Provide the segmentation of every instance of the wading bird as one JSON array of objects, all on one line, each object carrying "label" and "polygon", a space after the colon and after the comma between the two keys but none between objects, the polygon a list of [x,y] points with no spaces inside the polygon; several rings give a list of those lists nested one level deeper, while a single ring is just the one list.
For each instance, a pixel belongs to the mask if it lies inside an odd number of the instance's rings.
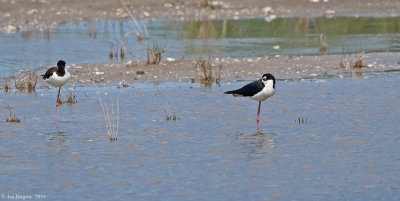
[{"label": "wading bird", "polygon": [[65,67],[66,62],[62,60],[59,60],[57,63],[57,67],[53,67],[48,69],[44,75],[41,75],[45,81],[55,87],[59,87],[57,98],[56,107],[58,107],[59,103],[59,98],[61,87],[62,86],[68,82],[70,80],[71,76],[67,69]]},{"label": "wading bird", "polygon": [[231,94],[235,97],[248,97],[254,100],[259,101],[259,104],[257,116],[257,127],[259,130],[259,118],[261,103],[263,101],[274,95],[275,91],[275,79],[273,75],[269,73],[267,73],[262,76],[262,78],[256,81],[250,83],[237,90],[223,92],[226,94]]}]

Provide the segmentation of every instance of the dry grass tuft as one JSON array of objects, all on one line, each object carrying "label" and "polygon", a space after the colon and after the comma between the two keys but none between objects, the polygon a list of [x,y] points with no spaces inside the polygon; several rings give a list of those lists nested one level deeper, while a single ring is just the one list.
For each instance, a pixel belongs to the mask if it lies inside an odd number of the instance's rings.
[{"label": "dry grass tuft", "polygon": [[66,90],[64,90],[64,94],[67,94],[65,100],[60,96],[59,99],[59,104],[74,104],[78,103],[77,98],[77,93],[75,93],[75,88],[70,88]]},{"label": "dry grass tuft", "polygon": [[117,40],[116,38],[115,43],[116,44],[111,44],[111,49],[108,56],[111,61],[115,58],[115,60],[121,59],[120,60],[120,61],[124,61],[126,56],[127,50],[128,37],[131,32],[129,30],[125,35],[122,41]]},{"label": "dry grass tuft", "polygon": [[154,39],[153,42],[153,47],[151,49],[147,48],[146,51],[147,56],[147,60],[146,64],[159,64],[161,62],[163,53],[165,52],[163,47],[162,49]]},{"label": "dry grass tuft", "polygon": [[101,99],[99,94],[97,94],[98,96],[98,98],[102,108],[102,113],[103,111],[104,115],[108,136],[110,141],[116,141],[118,138],[119,125],[120,117],[119,106],[119,102],[117,98],[116,108],[115,109],[113,103],[111,103],[111,107],[110,109],[108,105],[105,100],[103,105],[103,103],[102,99]]},{"label": "dry grass tuft", "polygon": [[302,117],[297,117],[299,118],[295,120],[296,123],[301,124],[305,124],[312,123],[312,121],[313,120]]},{"label": "dry grass tuft", "polygon": [[155,83],[156,89],[157,90],[155,95],[154,96],[160,95],[162,100],[163,106],[165,113],[166,117],[166,121],[167,121],[174,120],[172,121],[178,120],[178,118],[175,114],[175,111],[172,111],[172,110],[169,104],[165,99],[163,94],[158,85],[158,83]]},{"label": "dry grass tuft", "polygon": [[15,123],[20,123],[20,119],[16,116],[16,114],[12,112],[12,107],[10,106],[7,107],[9,111],[9,115],[10,116],[6,117],[6,122]]},{"label": "dry grass tuft", "polygon": [[364,67],[362,59],[363,55],[363,53],[358,53],[355,58],[354,62],[351,63],[350,68],[360,68]]},{"label": "dry grass tuft", "polygon": [[125,59],[125,55],[127,51],[127,47],[126,49],[127,43],[128,41],[127,40],[130,33],[130,31],[128,31],[125,36],[123,40],[120,44],[120,59],[123,60]]},{"label": "dry grass tuft", "polygon": [[7,80],[6,78],[3,85],[3,92],[8,92],[11,88],[12,90],[11,84],[8,83],[11,82],[14,84],[14,89],[18,90],[21,93],[25,92],[30,93],[35,92],[35,90],[37,83],[38,78],[35,72],[29,67],[21,70],[17,73],[14,70],[12,73]]},{"label": "dry grass tuft", "polygon": [[9,89],[8,83],[6,79],[5,81],[4,79],[3,84],[2,90],[6,93],[8,93]]},{"label": "dry grass tuft", "polygon": [[321,34],[320,37],[320,47],[319,52],[322,54],[326,54],[327,50],[326,36],[323,34]]},{"label": "dry grass tuft", "polygon": [[356,55],[354,60],[349,60],[348,57],[352,57],[351,56],[350,52],[347,57],[343,48],[343,52],[341,61],[339,65],[342,68],[362,68],[366,66],[364,64],[362,58],[364,54],[363,52],[360,52]]},{"label": "dry grass tuft", "polygon": [[210,55],[209,59],[205,59],[200,56],[195,61],[195,67],[197,71],[200,71],[201,77],[200,79],[202,84],[211,84],[214,82],[218,84],[220,84],[221,76],[222,64],[215,61],[214,62]]},{"label": "dry grass tuft", "polygon": [[177,115],[176,117],[175,112],[172,116],[168,116],[168,114],[166,118],[167,121],[171,120],[176,121],[177,119]]},{"label": "dry grass tuft", "polygon": [[[111,62],[114,58],[114,52],[111,50],[110,49],[109,56],[109,60],[111,60]],[[111,49],[112,49],[112,48],[111,47]]]},{"label": "dry grass tuft", "polygon": [[348,64],[347,59],[345,56],[342,56],[342,58],[339,65],[341,69],[342,68],[347,68],[347,62]]}]

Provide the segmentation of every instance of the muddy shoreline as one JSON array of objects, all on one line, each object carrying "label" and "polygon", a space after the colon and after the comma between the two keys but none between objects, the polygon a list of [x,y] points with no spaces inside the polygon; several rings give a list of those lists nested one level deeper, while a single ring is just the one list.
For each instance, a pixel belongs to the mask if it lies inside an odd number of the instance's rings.
[{"label": "muddy shoreline", "polygon": [[[30,29],[37,29],[41,30],[50,29],[54,26],[85,21],[110,20],[130,20],[134,18],[138,20],[152,20],[159,19],[182,20],[232,19],[255,18],[265,18],[265,20],[273,20],[278,17],[312,17],[323,16],[327,17],[344,16],[372,16],[376,17],[387,16],[398,16],[400,12],[400,2],[395,0],[360,0],[350,1],[328,0],[307,0],[297,1],[295,6],[292,0],[252,0],[244,2],[239,0],[215,1],[213,5],[201,5],[202,1],[190,0],[182,2],[173,0],[160,2],[155,0],[143,1],[130,0],[116,1],[99,0],[95,1],[35,0],[30,1],[18,0],[0,0],[0,12],[2,16],[0,20],[0,29],[7,33],[13,33]],[[372,53],[363,55],[364,68],[358,69],[341,68],[340,63],[343,55],[297,56],[293,57],[271,57],[267,56],[252,58],[218,58],[215,62],[222,65],[222,69],[220,73],[221,80],[229,80],[254,79],[266,72],[270,72],[280,79],[284,79],[338,75],[350,72],[365,72],[398,69],[399,53]],[[127,83],[135,81],[181,81],[200,80],[200,71],[194,67],[194,60],[184,60],[168,61],[164,60],[158,65],[147,65],[143,62],[129,62],[82,64],[71,64],[67,62],[68,67],[73,76],[71,83]],[[350,62],[355,59],[355,54],[346,59]],[[121,2],[127,6],[132,15],[131,17]]]},{"label": "muddy shoreline", "polygon": [[[214,65],[222,64],[222,68],[220,72],[221,81],[240,80],[252,80],[267,72],[273,73],[277,79],[297,79],[317,77],[336,77],[351,73],[362,77],[362,73],[369,72],[376,72],[400,69],[400,65],[397,62],[399,58],[399,53],[373,53],[362,55],[363,68],[346,68],[340,67],[340,63],[343,58],[343,55],[305,56],[287,57],[289,56],[275,57],[239,58],[213,58]],[[192,81],[199,82],[201,77],[200,69],[195,67],[195,60],[179,60],[175,61],[163,61],[158,65],[148,65],[143,62],[137,63],[130,62],[116,63],[106,63],[79,65],[74,64],[67,67],[73,76],[71,83],[79,84],[102,83],[117,83],[121,85],[128,84],[135,81],[147,82],[180,81]],[[355,55],[351,55],[346,58],[348,65],[355,60]],[[218,69],[214,67],[213,74],[219,75]]]},{"label": "muddy shoreline", "polygon": [[[319,17],[324,16],[328,17],[343,16],[357,17],[362,16],[388,17],[393,16],[399,16],[400,10],[400,2],[395,0],[355,0],[351,1],[331,0],[303,0],[299,1],[287,0],[251,0],[247,1],[233,0],[213,1],[213,5],[202,5],[203,0],[190,0],[186,1],[172,0],[164,1],[150,0],[146,1],[128,0],[117,1],[99,0],[94,1],[62,0],[33,0],[29,1],[21,0],[0,0],[0,29],[4,32],[12,33],[34,28],[41,29],[46,29],[57,25],[73,23],[84,21],[113,20],[125,20],[134,18],[138,20],[153,20],[158,19],[183,20],[237,19],[250,18],[264,18],[267,20],[272,20],[278,17]],[[122,3],[126,4],[126,10]],[[131,14],[127,12],[127,8]]]}]

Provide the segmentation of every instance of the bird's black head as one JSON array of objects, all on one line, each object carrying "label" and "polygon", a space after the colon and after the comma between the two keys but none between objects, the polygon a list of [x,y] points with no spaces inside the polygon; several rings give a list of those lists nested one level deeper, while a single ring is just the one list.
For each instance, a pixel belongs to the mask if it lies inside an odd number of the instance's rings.
[{"label": "bird's black head", "polygon": [[271,74],[269,73],[267,73],[262,76],[262,81],[267,82],[265,81],[272,80],[273,82],[273,88],[275,88],[275,77]]},{"label": "bird's black head", "polygon": [[57,67],[60,68],[64,68],[66,64],[66,62],[62,60],[59,60],[57,63]]}]

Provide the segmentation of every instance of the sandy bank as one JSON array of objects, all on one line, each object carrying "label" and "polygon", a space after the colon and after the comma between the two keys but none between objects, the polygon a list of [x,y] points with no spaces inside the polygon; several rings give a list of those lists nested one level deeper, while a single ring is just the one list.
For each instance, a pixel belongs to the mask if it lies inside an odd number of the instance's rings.
[{"label": "sandy bank", "polygon": [[[273,73],[279,79],[305,78],[323,76],[340,76],[350,72],[360,73],[367,72],[373,72],[400,69],[400,65],[397,62],[399,58],[399,53],[375,53],[371,54],[365,54],[362,58],[364,67],[359,69],[339,67],[342,59],[342,55],[312,56],[284,57],[233,58],[214,58],[215,64],[222,64],[221,76],[221,80],[240,80],[244,79],[252,80],[267,72]],[[72,83],[127,83],[135,81],[153,82],[154,81],[190,81],[193,79],[197,80],[201,77],[199,69],[195,69],[195,60],[183,60],[179,61],[163,61],[158,65],[147,65],[143,63],[133,63],[129,62],[121,63],[106,63],[68,66],[69,71],[73,74]],[[349,63],[355,60],[355,55],[347,56],[347,62]],[[218,73],[214,68],[214,75]]]}]

